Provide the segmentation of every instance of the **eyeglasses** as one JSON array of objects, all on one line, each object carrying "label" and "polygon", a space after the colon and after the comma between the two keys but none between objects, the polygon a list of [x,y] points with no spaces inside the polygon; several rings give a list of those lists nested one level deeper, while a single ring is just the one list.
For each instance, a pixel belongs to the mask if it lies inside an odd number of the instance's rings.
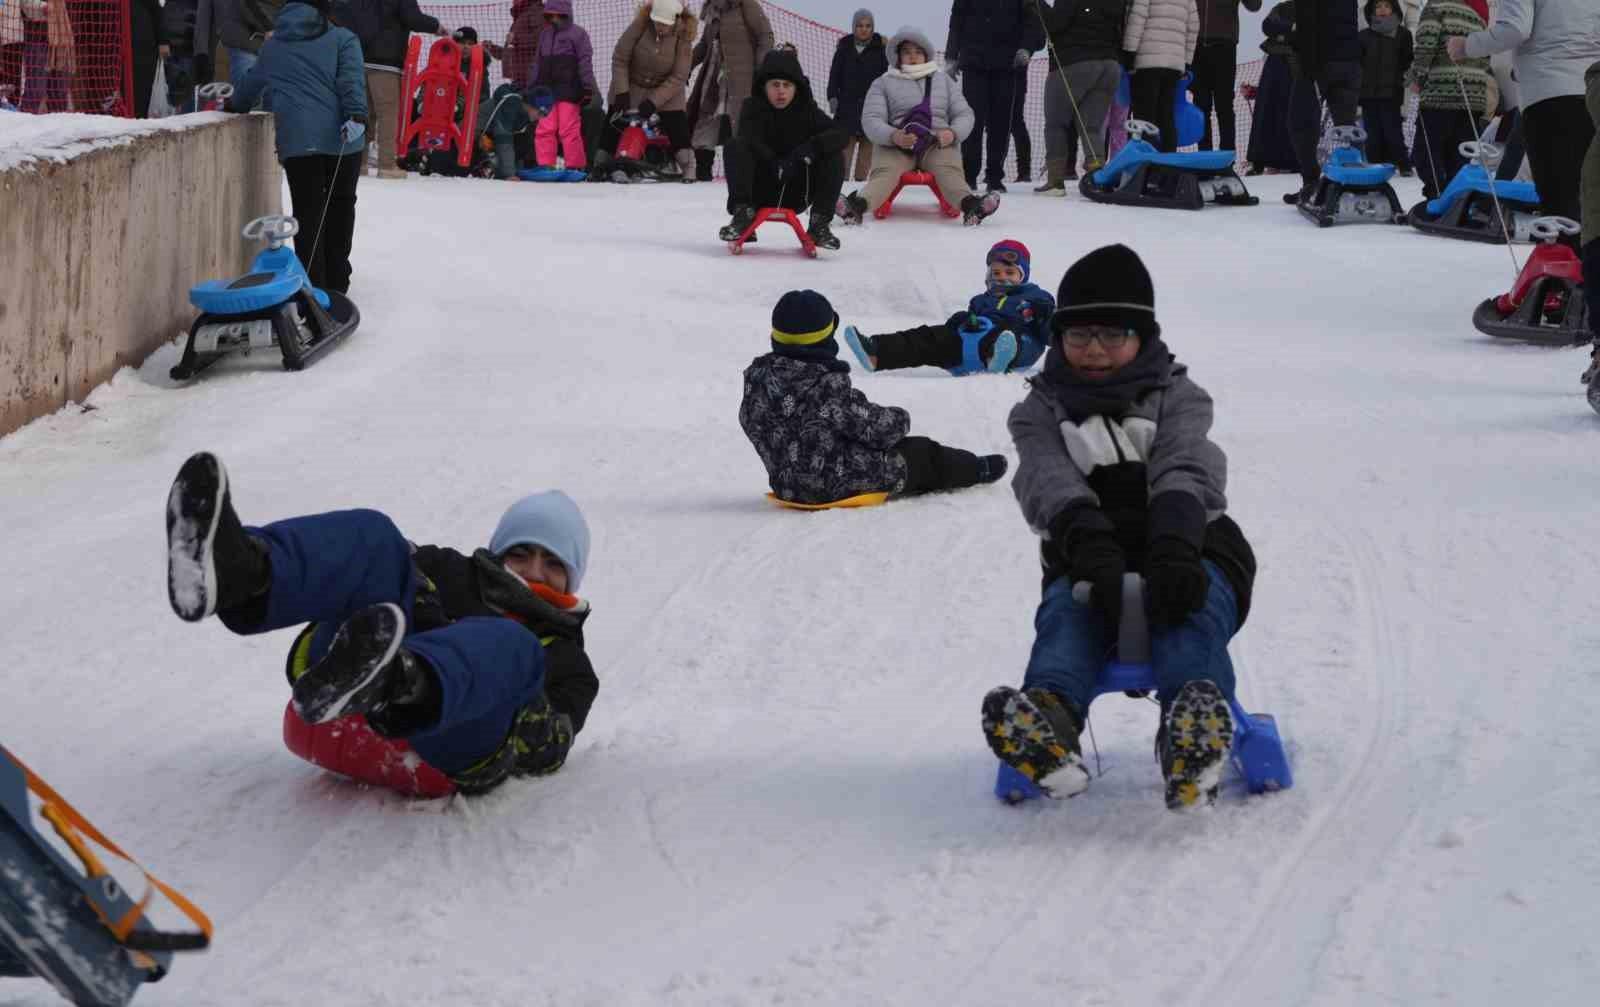
[{"label": "eyeglasses", "polygon": [[1095,325],[1067,326],[1060,330],[1060,336],[1064,344],[1076,348],[1084,348],[1097,339],[1105,349],[1114,350],[1121,348],[1135,334],[1134,329]]}]

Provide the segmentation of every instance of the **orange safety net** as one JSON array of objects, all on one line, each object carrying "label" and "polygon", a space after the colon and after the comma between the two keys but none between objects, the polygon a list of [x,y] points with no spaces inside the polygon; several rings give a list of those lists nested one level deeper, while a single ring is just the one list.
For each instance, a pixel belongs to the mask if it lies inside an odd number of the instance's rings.
[{"label": "orange safety net", "polygon": [[38,113],[67,111],[126,116],[133,114],[130,48],[130,0],[0,0],[0,108]]}]

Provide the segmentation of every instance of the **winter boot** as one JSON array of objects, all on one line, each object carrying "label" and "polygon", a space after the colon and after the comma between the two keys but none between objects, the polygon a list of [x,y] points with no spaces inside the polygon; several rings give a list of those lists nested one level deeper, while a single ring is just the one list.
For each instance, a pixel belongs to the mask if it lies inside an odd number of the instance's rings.
[{"label": "winter boot", "polygon": [[1000,203],[1000,195],[994,191],[990,191],[981,196],[970,194],[961,201],[961,209],[963,216],[963,223],[967,226],[976,226],[980,224],[997,210]]},{"label": "winter boot", "polygon": [[1005,455],[994,454],[977,457],[977,479],[979,484],[987,484],[996,482],[1002,478],[1007,471],[1008,463]]},{"label": "winter boot", "polygon": [[1079,739],[1082,729],[1082,718],[1055,693],[1039,688],[1020,691],[1003,685],[990,691],[982,703],[982,724],[985,737],[995,755],[1037,785],[1051,798],[1068,798],[1082,792],[1091,780],[1083,762]]},{"label": "winter boot", "polygon": [[1292,206],[1309,204],[1316,189],[1316,183],[1307,183],[1295,192],[1283,194],[1284,203]]},{"label": "winter boot", "polygon": [[836,206],[835,214],[842,224],[848,226],[860,225],[863,221],[868,208],[867,201],[858,192],[840,196]]},{"label": "winter boot", "polygon": [[226,470],[216,455],[204,452],[193,455],[182,465],[170,489],[166,516],[169,601],[176,615],[188,621],[198,621],[219,611],[236,607],[264,594],[270,589],[271,573],[267,550],[259,540],[245,533],[233,508]]},{"label": "winter boot", "polygon": [[589,182],[605,182],[610,181],[613,168],[613,160],[611,154],[603,149],[598,149],[589,168]]},{"label": "winter boot", "polygon": [[986,193],[1005,193],[1008,191],[1002,180],[997,180],[985,182],[985,189]]},{"label": "winter boot", "polygon": [[384,602],[358,611],[340,626],[326,654],[293,682],[293,703],[300,716],[312,725],[355,714],[379,715],[378,722],[392,731],[406,720],[416,723],[412,731],[430,723],[426,717],[409,716],[419,709],[430,710],[436,720],[440,689],[431,668],[421,659],[401,647],[406,631],[406,617],[398,605]]},{"label": "winter boot", "polygon": [[1234,722],[1230,707],[1217,684],[1207,680],[1187,682],[1171,702],[1165,706],[1156,739],[1156,751],[1166,783],[1165,796],[1167,808],[1179,811],[1214,803],[1232,747]]},{"label": "winter boot", "polygon": [[686,148],[677,151],[674,155],[675,162],[682,177],[682,182],[688,184],[697,181],[697,166],[694,152]]},{"label": "winter boot", "polygon": [[696,149],[694,153],[696,166],[695,176],[698,181],[708,182],[713,180],[713,168],[716,156],[715,149]]},{"label": "winter boot", "polygon": [[1008,329],[1001,332],[994,342],[986,369],[990,373],[1005,373],[1010,367],[1018,352],[1018,341],[1016,335]]},{"label": "winter boot", "polygon": [[1047,159],[1045,166],[1046,179],[1033,189],[1035,193],[1051,196],[1066,196],[1065,181],[1068,162],[1064,159]]},{"label": "winter boot", "polygon": [[872,337],[861,335],[854,325],[843,327],[843,338],[862,368],[869,373],[877,370],[871,358],[876,357],[876,350]]},{"label": "winter boot", "polygon": [[808,233],[811,238],[818,248],[832,251],[840,248],[840,241],[832,232],[830,226],[832,214],[814,211],[810,217]]},{"label": "winter boot", "polygon": [[719,238],[726,242],[738,241],[744,233],[754,222],[756,214],[755,210],[750,206],[741,204],[733,208],[730,222],[719,231]]}]

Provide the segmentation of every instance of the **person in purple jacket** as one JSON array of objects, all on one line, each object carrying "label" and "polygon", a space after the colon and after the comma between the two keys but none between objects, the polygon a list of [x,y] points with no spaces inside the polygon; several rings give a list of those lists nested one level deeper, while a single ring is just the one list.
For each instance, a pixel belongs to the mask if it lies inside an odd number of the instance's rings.
[{"label": "person in purple jacket", "polygon": [[581,170],[588,166],[582,134],[581,109],[597,91],[592,66],[592,44],[586,31],[572,22],[572,0],[546,0],[543,14],[545,22],[531,66],[529,94],[536,88],[548,88],[555,100],[551,110],[539,122],[535,132],[535,154],[539,167],[555,168],[558,143],[568,170]]}]

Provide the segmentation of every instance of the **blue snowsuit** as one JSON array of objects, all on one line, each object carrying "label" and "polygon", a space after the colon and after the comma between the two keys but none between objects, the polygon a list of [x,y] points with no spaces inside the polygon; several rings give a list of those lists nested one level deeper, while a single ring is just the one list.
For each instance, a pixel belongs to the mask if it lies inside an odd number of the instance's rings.
[{"label": "blue snowsuit", "polygon": [[[1049,320],[1055,309],[1054,297],[1033,283],[1023,283],[1000,293],[983,292],[972,298],[966,311],[957,312],[942,324],[925,325],[871,337],[877,371],[923,366],[943,367],[958,375],[982,371],[990,358],[994,342],[1002,331],[1011,330],[1018,339],[1018,353],[1008,370],[1024,370],[1037,362],[1049,346]],[[987,328],[973,325],[974,318],[984,319],[993,324]]]}]

